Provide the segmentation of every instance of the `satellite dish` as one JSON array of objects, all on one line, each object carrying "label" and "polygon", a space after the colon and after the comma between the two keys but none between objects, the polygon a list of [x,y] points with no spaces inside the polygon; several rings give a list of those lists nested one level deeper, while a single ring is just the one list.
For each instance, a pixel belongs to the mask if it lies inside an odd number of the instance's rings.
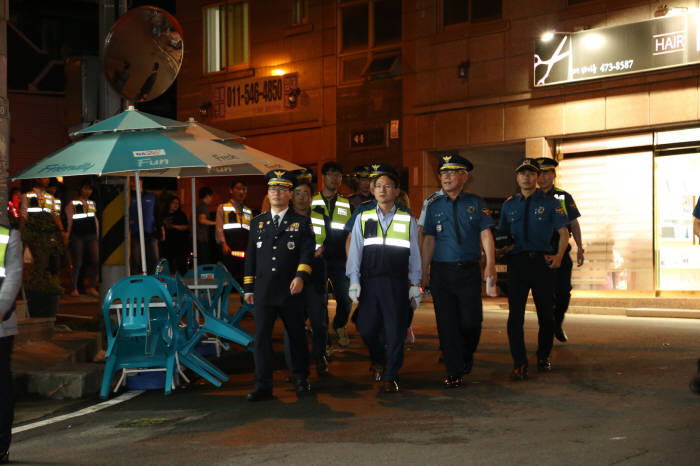
[{"label": "satellite dish", "polygon": [[112,88],[125,99],[132,102],[143,102],[153,100],[165,92],[176,78],[182,63],[183,51],[182,29],[177,19],[162,9],[151,6],[142,6],[130,10],[120,17],[110,30],[105,40],[104,51],[104,73]]}]

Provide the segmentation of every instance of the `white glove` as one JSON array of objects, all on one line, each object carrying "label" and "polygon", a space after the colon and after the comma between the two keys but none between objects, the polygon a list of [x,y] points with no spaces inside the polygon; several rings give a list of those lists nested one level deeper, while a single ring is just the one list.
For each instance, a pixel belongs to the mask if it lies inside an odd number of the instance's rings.
[{"label": "white glove", "polygon": [[352,302],[358,302],[361,290],[361,286],[358,282],[357,284],[351,284],[349,290],[348,294]]},{"label": "white glove", "polygon": [[414,285],[410,287],[408,295],[412,309],[416,309],[419,305],[421,301],[422,295],[421,290],[419,286]]}]

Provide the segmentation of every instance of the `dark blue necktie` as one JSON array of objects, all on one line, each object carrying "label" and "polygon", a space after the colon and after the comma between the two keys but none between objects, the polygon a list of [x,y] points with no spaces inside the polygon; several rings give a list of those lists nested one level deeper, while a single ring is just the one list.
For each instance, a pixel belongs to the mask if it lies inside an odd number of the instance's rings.
[{"label": "dark blue necktie", "polygon": [[277,232],[279,228],[279,223],[280,217],[279,215],[275,215],[273,218],[273,223],[275,228],[275,232]]}]

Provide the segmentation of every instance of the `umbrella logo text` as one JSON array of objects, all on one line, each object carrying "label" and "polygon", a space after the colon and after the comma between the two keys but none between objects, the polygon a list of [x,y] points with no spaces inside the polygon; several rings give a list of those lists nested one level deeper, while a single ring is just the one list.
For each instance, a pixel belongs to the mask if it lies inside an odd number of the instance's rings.
[{"label": "umbrella logo text", "polygon": [[72,171],[82,172],[86,172],[91,169],[95,164],[87,162],[79,165],[55,164],[49,164],[43,167],[38,172],[42,174],[47,173],[58,173]]},{"label": "umbrella logo text", "polygon": [[155,149],[151,150],[133,151],[134,158],[135,157],[139,157],[160,156],[165,156],[166,154],[165,150],[163,149]]}]

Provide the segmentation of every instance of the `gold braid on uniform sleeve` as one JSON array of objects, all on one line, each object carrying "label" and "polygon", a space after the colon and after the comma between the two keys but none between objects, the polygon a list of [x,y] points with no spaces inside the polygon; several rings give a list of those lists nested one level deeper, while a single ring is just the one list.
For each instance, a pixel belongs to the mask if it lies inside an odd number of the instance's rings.
[{"label": "gold braid on uniform sleeve", "polygon": [[244,276],[244,284],[252,284],[254,283],[255,277],[253,276]]},{"label": "gold braid on uniform sleeve", "polygon": [[298,269],[297,267],[297,272],[305,272],[310,275],[311,275],[312,269],[312,267],[308,265],[304,264],[299,264]]}]

